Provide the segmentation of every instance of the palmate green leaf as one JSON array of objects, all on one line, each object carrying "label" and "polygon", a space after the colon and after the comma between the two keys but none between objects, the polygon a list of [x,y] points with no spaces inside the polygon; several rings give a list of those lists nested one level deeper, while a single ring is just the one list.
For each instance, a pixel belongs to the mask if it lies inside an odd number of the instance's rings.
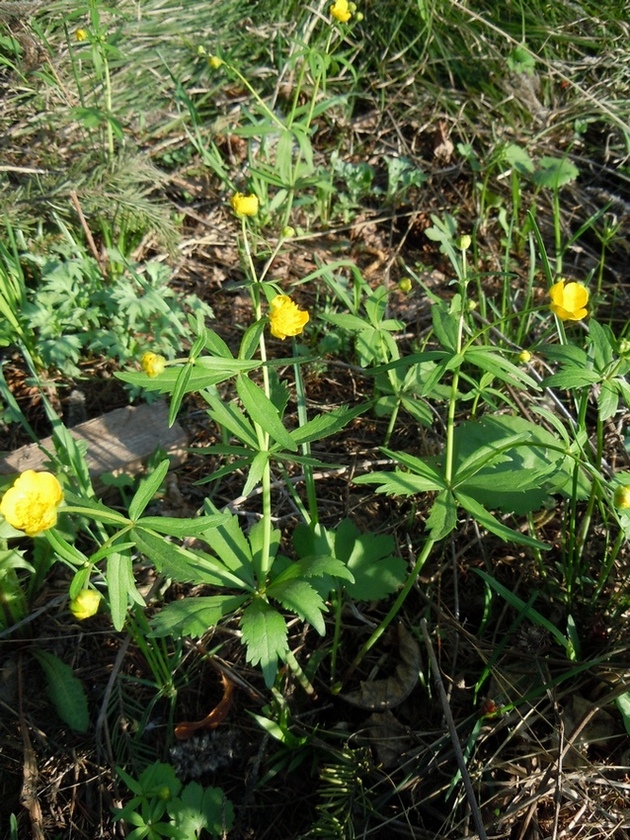
[{"label": "palmate green leaf", "polygon": [[248,662],[255,666],[259,664],[263,672],[265,683],[269,689],[273,686],[277,672],[278,664],[278,658],[284,658],[288,650],[288,629],[282,615],[263,599],[257,599],[246,607],[241,618],[242,640],[246,647],[246,657]]},{"label": "palmate green leaf", "polygon": [[395,542],[391,536],[382,534],[378,535],[371,533],[361,534],[350,520],[344,520],[338,528],[335,537],[335,554],[337,558],[345,561],[354,578],[354,582],[346,582],[345,590],[352,599],[360,601],[379,600],[393,592],[401,586],[406,576],[406,564],[400,557],[394,554]]},{"label": "palmate green leaf", "polygon": [[160,487],[164,479],[169,468],[169,460],[165,458],[149,476],[141,480],[138,488],[129,505],[129,518],[133,520],[137,520]]},{"label": "palmate green leaf", "polygon": [[71,667],[50,652],[36,649],[32,653],[41,666],[46,678],[49,697],[59,717],[75,731],[83,733],[87,732],[89,725],[89,714],[86,694],[82,683],[75,675]]},{"label": "palmate green leaf", "polygon": [[169,603],[151,619],[152,635],[157,637],[172,636],[176,637],[187,636],[199,638],[210,628],[216,626],[222,618],[236,613],[249,598],[248,594],[240,595],[222,595],[191,597]]},{"label": "palmate green leaf", "polygon": [[540,550],[547,550],[551,547],[542,542],[510,528],[493,516],[486,508],[474,499],[458,490],[454,494],[460,506],[466,510],[482,527],[499,537],[506,542],[516,543]]},{"label": "palmate green leaf", "polygon": [[280,603],[283,607],[299,616],[302,620],[308,621],[322,637],[325,633],[325,626],[322,613],[326,610],[326,605],[315,589],[304,580],[293,579],[272,583],[267,590],[267,595]]},{"label": "palmate green leaf", "polygon": [[246,410],[253,421],[259,424],[262,429],[285,448],[293,452],[298,447],[291,435],[282,423],[276,407],[260,388],[245,375],[238,377],[236,383],[238,393]]},{"label": "palmate green leaf", "polygon": [[178,832],[175,836],[181,839],[191,840],[198,837],[202,829],[206,829],[209,834],[214,837],[224,837],[227,831],[231,829],[234,818],[234,812],[232,804],[226,797],[222,789],[214,787],[203,788],[198,782],[189,782],[178,797],[170,799],[167,805],[167,812],[174,822]]},{"label": "palmate green leaf", "polygon": [[[523,418],[509,415],[493,415],[461,423],[455,429],[455,474],[454,483],[459,491],[474,498],[488,508],[514,513],[525,514],[541,508],[551,493],[555,492],[566,455],[566,443],[553,433]],[[496,458],[494,452],[501,453]]]}]

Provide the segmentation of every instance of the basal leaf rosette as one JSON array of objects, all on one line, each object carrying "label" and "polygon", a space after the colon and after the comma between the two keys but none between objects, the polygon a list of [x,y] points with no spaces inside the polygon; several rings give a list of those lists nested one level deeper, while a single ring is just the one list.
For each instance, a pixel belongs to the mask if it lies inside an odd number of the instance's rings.
[{"label": "basal leaf rosette", "polygon": [[50,472],[37,472],[33,470],[26,470],[17,478],[12,487],[7,490],[0,503],[0,512],[8,524],[30,537],[36,536],[42,532],[55,526],[57,522],[58,510],[63,501],[63,491],[57,478]]}]

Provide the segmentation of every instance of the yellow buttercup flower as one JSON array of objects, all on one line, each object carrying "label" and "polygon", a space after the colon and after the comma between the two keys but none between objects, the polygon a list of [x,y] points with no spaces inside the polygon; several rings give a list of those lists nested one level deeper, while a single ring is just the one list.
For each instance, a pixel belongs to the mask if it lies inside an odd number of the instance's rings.
[{"label": "yellow buttercup flower", "polygon": [[614,503],[616,508],[620,510],[630,510],[630,485],[619,485],[614,492]]},{"label": "yellow buttercup flower", "polygon": [[270,301],[270,326],[271,334],[275,337],[283,340],[287,337],[299,335],[302,332],[305,325],[309,320],[309,313],[299,309],[295,303],[287,295],[278,295]]},{"label": "yellow buttercup flower", "polygon": [[26,470],[17,479],[11,488],[7,490],[0,504],[0,513],[11,526],[31,537],[55,526],[57,521],[58,509],[63,500],[63,491],[57,478],[51,472],[37,472],[33,470]]},{"label": "yellow buttercup flower", "polygon": [[75,33],[75,37],[78,42],[82,42],[86,40],[88,37],[88,32],[84,29],[78,28]]},{"label": "yellow buttercup flower", "polygon": [[574,281],[561,280],[552,286],[549,292],[551,300],[550,308],[555,315],[562,320],[580,321],[588,315],[587,305],[589,300],[589,293],[587,288],[581,284]]},{"label": "yellow buttercup flower", "polygon": [[70,603],[69,608],[74,617],[81,621],[91,617],[97,613],[101,599],[100,593],[91,589],[83,589]]},{"label": "yellow buttercup flower", "polygon": [[222,59],[215,55],[213,55],[208,58],[208,62],[211,68],[217,71],[224,63]]},{"label": "yellow buttercup flower", "polygon": [[340,22],[347,23],[350,19],[352,14],[348,0],[337,0],[334,4],[330,6],[330,12],[331,16]]},{"label": "yellow buttercup flower", "polygon": [[532,355],[528,350],[522,350],[519,355],[518,359],[522,364],[526,364],[531,361]]},{"label": "yellow buttercup flower", "polygon": [[259,205],[258,197],[254,194],[245,195],[237,191],[232,197],[230,202],[233,209],[237,216],[254,216],[258,213]]},{"label": "yellow buttercup flower", "polygon": [[164,371],[166,360],[163,356],[150,352],[145,352],[141,359],[141,366],[144,372],[151,378],[158,376]]}]

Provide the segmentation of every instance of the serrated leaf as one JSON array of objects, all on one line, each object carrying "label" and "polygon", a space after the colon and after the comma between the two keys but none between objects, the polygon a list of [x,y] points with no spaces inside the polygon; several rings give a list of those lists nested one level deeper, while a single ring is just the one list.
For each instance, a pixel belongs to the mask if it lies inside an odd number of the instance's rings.
[{"label": "serrated leaf", "polygon": [[[336,577],[353,582],[355,578],[344,563],[336,558],[328,555],[307,555],[287,566],[273,579],[273,583],[296,579],[316,578],[326,576]],[[304,525],[303,528],[310,532],[309,526]]]},{"label": "serrated leaf", "polygon": [[465,357],[467,362],[514,386],[539,391],[540,386],[526,371],[505,358],[497,351],[490,348],[483,348],[471,347],[466,350]]},{"label": "serrated leaf", "polygon": [[459,491],[455,493],[458,502],[480,525],[506,542],[511,542],[531,547],[531,548],[548,550],[551,547],[544,543],[512,529],[507,526],[495,517],[482,505],[473,498]]},{"label": "serrated leaf", "polygon": [[575,180],[579,175],[579,170],[572,162],[567,159],[559,159],[548,157],[542,157],[539,162],[539,168],[534,174],[533,178],[536,183],[541,186],[550,188],[555,190]]},{"label": "serrated leaf", "polygon": [[[255,582],[253,559],[249,542],[242,530],[238,517],[230,514],[229,518],[212,532],[212,550],[228,568],[253,586]],[[216,507],[207,499],[205,503],[205,509],[211,513],[217,512]]]},{"label": "serrated leaf", "polygon": [[261,389],[246,376],[238,376],[236,383],[238,393],[249,416],[256,423],[276,441],[289,451],[295,451],[297,446],[292,436],[284,426],[274,405]]},{"label": "serrated leaf", "polygon": [[[235,574],[224,564],[207,554],[186,549],[171,543],[161,536],[141,528],[134,528],[132,533],[138,549],[148,557],[162,573],[168,577],[181,582],[204,583],[235,587],[239,589],[253,589],[253,584],[246,576],[251,576],[251,569],[241,568]],[[244,575],[239,577],[238,572]]]},{"label": "serrated leaf", "polygon": [[457,506],[450,490],[442,490],[435,499],[426,522],[425,528],[431,540],[438,541],[444,538],[454,530],[457,524]]},{"label": "serrated leaf", "polygon": [[353,408],[344,406],[323,414],[319,414],[291,433],[294,441],[299,445],[320,440],[335,434],[340,431],[355,418],[366,411],[369,404],[365,403]]},{"label": "serrated leaf", "polygon": [[34,650],[33,654],[40,664],[45,674],[48,690],[48,695],[59,717],[75,731],[83,733],[87,732],[89,725],[89,714],[86,694],[82,683],[75,675],[72,668],[52,653],[41,650]]},{"label": "serrated leaf", "polygon": [[433,306],[431,310],[433,329],[438,340],[442,348],[456,353],[457,349],[459,333],[459,325],[460,319],[458,315],[451,314],[445,309],[442,303]]},{"label": "serrated leaf", "polygon": [[[560,473],[567,452],[563,441],[539,425],[522,418],[509,415],[496,415],[461,423],[455,429],[455,480],[456,490],[472,497],[486,507],[512,513],[524,514],[540,509],[551,493],[555,491],[557,478]],[[493,452],[501,453],[497,459]],[[540,479],[537,486],[535,477]],[[482,463],[487,457],[487,465]]]},{"label": "serrated leaf", "polygon": [[267,588],[267,595],[277,601],[286,609],[298,615],[302,620],[308,621],[322,637],[325,633],[325,625],[322,613],[327,609],[323,600],[313,587],[303,580],[293,579],[294,580],[276,581]]},{"label": "serrated leaf", "polygon": [[601,375],[592,370],[585,369],[569,368],[551,375],[543,380],[543,387],[550,388],[558,388],[564,390],[572,390],[593,384],[597,382],[601,379]]},{"label": "serrated leaf", "polygon": [[255,451],[258,447],[258,440],[253,425],[240,409],[234,402],[226,403],[218,395],[210,393],[206,390],[202,395],[210,406],[208,413],[217,424],[244,444]]},{"label": "serrated leaf", "polygon": [[[354,576],[354,582],[345,584],[346,591],[352,599],[360,601],[379,600],[393,592],[401,586],[406,576],[406,564],[399,556],[392,554],[395,546],[393,538],[388,535],[362,534],[353,526],[354,534],[354,543],[346,562],[348,568]],[[344,541],[347,545],[349,534],[345,528],[339,535],[339,547],[345,555]],[[345,559],[338,549],[335,554],[341,559]],[[337,549],[337,538],[334,545]]]},{"label": "serrated leaf", "polygon": [[598,413],[601,421],[604,421],[614,416],[617,411],[619,403],[619,393],[614,384],[608,381],[604,381],[601,386],[600,392],[597,396]]},{"label": "serrated leaf", "polygon": [[187,784],[178,798],[173,799],[167,803],[167,812],[174,821],[179,832],[178,836],[189,838],[198,837],[200,831],[206,829],[211,836],[223,838],[233,825],[234,813],[232,805],[220,788],[210,787],[205,789],[198,783],[193,781]]},{"label": "serrated leaf", "polygon": [[197,596],[171,602],[152,618],[151,623],[153,636],[160,637],[172,635],[176,637],[187,636],[199,638],[210,628],[216,626],[222,618],[233,614],[245,603],[249,596],[244,594],[238,595]]},{"label": "serrated leaf", "polygon": [[353,479],[353,484],[377,484],[376,493],[397,496],[403,496],[414,495],[421,492],[434,491],[441,489],[442,483],[438,483],[427,478],[398,470],[390,472],[382,472],[366,474]]},{"label": "serrated leaf", "polygon": [[265,683],[269,689],[273,686],[277,672],[278,658],[283,658],[288,650],[288,630],[283,616],[266,602],[261,599],[257,599],[245,609],[241,618],[242,641],[246,646],[248,662],[253,665],[260,665],[263,672]]},{"label": "serrated leaf", "polygon": [[207,536],[212,539],[210,532],[214,529],[226,524],[230,517],[230,513],[218,513],[212,515],[187,518],[149,516],[138,519],[136,525],[159,533],[181,538],[202,537]]},{"label": "serrated leaf", "polygon": [[127,553],[115,552],[107,556],[106,575],[109,605],[114,628],[119,632],[123,629],[126,617],[128,605],[130,598],[136,603],[144,607],[145,601],[137,590],[134,577],[131,557]]}]

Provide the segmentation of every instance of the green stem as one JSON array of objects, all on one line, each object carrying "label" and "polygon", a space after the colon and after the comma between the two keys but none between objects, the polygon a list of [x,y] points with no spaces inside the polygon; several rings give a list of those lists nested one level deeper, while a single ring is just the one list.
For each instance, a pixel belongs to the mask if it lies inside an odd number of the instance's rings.
[{"label": "green stem", "polygon": [[[269,457],[266,459],[261,479],[262,495],[262,513],[263,531],[262,552],[260,562],[260,586],[265,587],[271,563],[270,549],[272,528],[271,481],[271,469]],[[262,285],[256,273],[249,242],[246,218],[242,217],[243,246],[247,264],[252,282],[250,287],[255,313],[255,321],[260,321],[262,317],[261,289]],[[264,394],[270,399],[270,385],[265,339],[262,331],[259,341],[259,349],[262,366]],[[252,420],[256,433],[260,451],[268,453],[270,444],[270,435],[256,421]]]},{"label": "green stem", "polygon": [[435,544],[434,540],[428,539],[426,543],[403,587],[400,591],[394,603],[385,617],[364,644],[352,662],[345,679],[354,671],[366,655],[382,636],[387,628],[398,614],[431,552]]},{"label": "green stem", "polygon": [[[304,476],[311,527],[317,525],[319,521],[318,504],[312,465],[305,463],[303,466]],[[299,426],[303,427],[308,421],[306,406],[306,394],[300,365],[297,361],[294,366],[298,420]],[[300,450],[305,457],[309,457],[311,454],[310,442],[307,441],[301,445]],[[295,339],[293,339],[293,355],[297,357],[297,351]]]}]

